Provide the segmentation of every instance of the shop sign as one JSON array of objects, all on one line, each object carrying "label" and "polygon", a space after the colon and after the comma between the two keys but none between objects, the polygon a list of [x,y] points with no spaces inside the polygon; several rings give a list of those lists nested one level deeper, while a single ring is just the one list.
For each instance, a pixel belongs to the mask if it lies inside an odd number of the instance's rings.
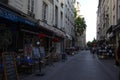
[{"label": "shop sign", "polygon": [[56,37],[54,37],[53,40],[53,42],[59,42],[59,39]]},{"label": "shop sign", "polygon": [[46,35],[42,33],[39,33],[38,36],[39,38],[43,38],[47,36]]},{"label": "shop sign", "polygon": [[17,16],[10,12],[2,8],[0,8],[0,16],[7,19],[17,22]]},{"label": "shop sign", "polygon": [[29,20],[23,18],[19,16],[13,12],[10,11],[2,8],[0,6],[0,17],[1,17],[11,20],[15,22],[22,22],[30,25],[35,26],[35,23]]}]

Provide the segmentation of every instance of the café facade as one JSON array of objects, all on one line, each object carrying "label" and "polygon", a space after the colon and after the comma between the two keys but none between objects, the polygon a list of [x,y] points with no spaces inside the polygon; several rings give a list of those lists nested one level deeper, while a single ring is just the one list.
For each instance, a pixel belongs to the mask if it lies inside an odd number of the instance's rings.
[{"label": "caf\u00e9 facade", "polygon": [[[1,39],[1,43],[0,45],[3,47],[0,47],[1,52],[4,51],[13,51],[19,54],[24,53],[24,55],[28,55],[32,56],[33,55],[32,52],[31,47],[35,47],[36,46],[36,42],[39,41],[40,41],[42,46],[44,46],[46,51],[49,51],[49,48],[54,44],[61,43],[59,44],[63,46],[61,47],[64,47],[64,40],[65,36],[63,31],[62,33],[62,31],[55,28],[54,27],[44,23],[45,22],[40,21],[30,17],[27,15],[19,11],[13,9],[5,5],[1,4],[0,5],[0,28],[1,36],[0,34]],[[9,40],[5,42],[4,39]],[[63,50],[63,48],[61,49]],[[52,28],[49,28],[50,27]]]},{"label": "caf\u00e9 facade", "polygon": [[[64,41],[66,37],[66,36],[63,31],[60,30],[43,22],[39,20],[34,19],[29,16],[6,5],[0,3],[0,53],[7,52],[14,52],[16,57],[16,62],[18,57],[20,56],[28,57],[28,56],[32,58],[33,59],[37,57],[37,58],[41,56],[43,58],[47,56],[49,52],[51,47],[54,46],[56,51],[54,52],[55,54],[57,50],[58,52],[58,48],[62,53],[64,50]],[[1,53],[0,56],[0,65],[4,66],[5,65],[1,62],[2,60]],[[41,47],[40,52],[41,50],[41,53],[39,52],[38,47]],[[19,62],[16,64],[19,65]],[[0,66],[0,70],[2,69]]]}]

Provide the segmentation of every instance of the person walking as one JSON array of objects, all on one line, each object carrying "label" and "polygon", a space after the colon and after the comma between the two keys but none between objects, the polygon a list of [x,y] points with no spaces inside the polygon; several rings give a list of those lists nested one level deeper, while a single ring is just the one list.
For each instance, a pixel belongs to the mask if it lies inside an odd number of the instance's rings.
[{"label": "person walking", "polygon": [[92,50],[93,56],[96,52],[96,48],[94,46]]}]

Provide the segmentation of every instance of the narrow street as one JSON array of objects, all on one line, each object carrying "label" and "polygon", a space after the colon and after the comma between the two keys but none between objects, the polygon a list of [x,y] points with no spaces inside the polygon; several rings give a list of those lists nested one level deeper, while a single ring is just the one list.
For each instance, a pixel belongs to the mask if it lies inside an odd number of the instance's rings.
[{"label": "narrow street", "polygon": [[55,66],[50,66],[45,68],[42,70],[45,74],[46,75],[39,77],[41,76],[37,76],[37,78],[34,74],[31,76],[23,79],[26,80],[118,80],[118,66],[117,68],[114,64],[114,60],[112,59],[108,59],[102,60],[98,59],[96,55],[93,56],[89,51],[81,51],[80,53],[73,56],[69,56],[67,61],[65,62],[58,62],[53,65]]}]

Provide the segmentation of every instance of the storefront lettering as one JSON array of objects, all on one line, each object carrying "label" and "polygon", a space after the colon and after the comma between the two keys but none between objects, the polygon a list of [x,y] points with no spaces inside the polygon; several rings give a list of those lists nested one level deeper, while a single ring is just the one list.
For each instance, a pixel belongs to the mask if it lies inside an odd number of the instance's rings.
[{"label": "storefront lettering", "polygon": [[16,15],[15,13],[8,10],[4,9],[0,7],[0,17],[1,17],[11,20],[15,22],[22,22],[30,25],[35,26],[35,23],[29,20],[28,20]]},{"label": "storefront lettering", "polygon": [[17,16],[10,12],[1,8],[0,9],[0,16],[11,20],[13,21],[17,21]]}]

